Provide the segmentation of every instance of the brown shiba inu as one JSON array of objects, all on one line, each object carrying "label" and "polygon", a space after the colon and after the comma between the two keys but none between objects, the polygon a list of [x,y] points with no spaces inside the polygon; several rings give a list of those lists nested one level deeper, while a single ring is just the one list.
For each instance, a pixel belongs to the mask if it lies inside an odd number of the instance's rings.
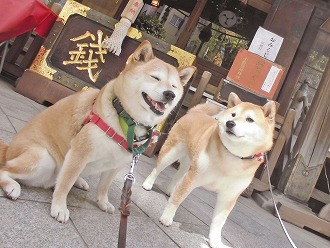
[{"label": "brown shiba inu", "polygon": [[131,161],[132,155],[128,148],[124,124],[119,119],[118,112],[126,111],[126,117],[130,117],[133,123],[137,123],[134,131],[136,138],[135,145],[141,145],[149,139],[139,139],[152,132],[149,128],[163,121],[179,101],[183,93],[183,87],[194,73],[195,67],[191,66],[176,68],[154,57],[151,45],[148,41],[144,41],[129,58],[125,67],[118,77],[106,84],[101,90],[93,89],[79,92],[61,100],[38,115],[17,134],[9,146],[0,142],[0,168],[0,185],[10,199],[16,199],[20,196],[21,190],[20,183],[30,186],[43,187],[47,188],[55,186],[51,207],[51,215],[60,222],[64,223],[68,221],[69,217],[66,201],[67,196],[73,185],[86,191],[89,187],[86,181],[79,176],[102,172],[98,188],[98,207],[107,212],[114,212],[114,206],[108,201],[108,190],[116,174],[123,166]]},{"label": "brown shiba inu", "polygon": [[[228,216],[242,191],[250,184],[258,167],[263,161],[263,154],[272,148],[276,109],[274,101],[270,101],[262,107],[246,102],[242,102],[235,93],[230,93],[228,101],[228,109],[219,113],[220,109],[212,104],[201,104],[193,108],[174,125],[160,152],[156,167],[143,183],[143,188],[150,191],[157,176],[169,165],[176,161],[180,161],[180,166],[172,181],[169,185],[166,193],[171,194],[168,203],[160,219],[161,223],[166,226],[170,226],[177,209],[182,202],[194,188],[202,186],[218,193],[218,197],[213,216],[209,234],[210,247],[226,247],[221,241],[221,230]],[[218,121],[212,116],[217,114]]]}]

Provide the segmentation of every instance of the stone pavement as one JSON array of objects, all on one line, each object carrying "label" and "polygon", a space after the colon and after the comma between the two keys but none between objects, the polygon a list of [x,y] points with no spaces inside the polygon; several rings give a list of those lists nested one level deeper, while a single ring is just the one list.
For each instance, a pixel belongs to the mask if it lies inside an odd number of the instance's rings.
[{"label": "stone pavement", "polygon": [[[60,224],[50,216],[50,206],[52,193],[52,189],[45,189],[22,187],[22,193],[18,200],[14,201],[8,199],[0,189],[0,247],[8,248],[29,247],[72,247],[76,248],[85,247],[117,247],[118,230],[120,216],[118,210],[113,215],[102,212],[96,205],[96,187],[98,178],[96,175],[85,178],[91,189],[87,192],[74,188],[69,192],[68,203],[71,218],[67,224]],[[164,208],[168,198],[162,191],[175,171],[173,167],[167,168],[158,178],[152,191],[148,192],[142,189],[141,185],[156,163],[156,157],[150,158],[142,155],[135,169],[136,182],[133,186],[131,215],[128,222],[127,247],[155,248],[162,247],[167,248],[181,247],[185,248],[208,247],[207,239],[209,227],[216,198],[215,193],[200,189],[195,189],[183,203],[178,210],[171,227],[164,227],[157,221]],[[253,200],[240,197],[228,219],[223,229],[223,242],[236,248],[282,248],[291,247],[274,215],[259,207]],[[0,138],[8,144],[13,137],[32,117],[45,108],[31,100],[15,92],[11,84],[0,78]],[[330,241],[308,231],[286,223],[287,229],[298,248],[330,248]],[[123,169],[116,178],[109,192],[109,197],[113,205],[118,209],[124,175],[129,171],[129,165],[125,165]]]}]

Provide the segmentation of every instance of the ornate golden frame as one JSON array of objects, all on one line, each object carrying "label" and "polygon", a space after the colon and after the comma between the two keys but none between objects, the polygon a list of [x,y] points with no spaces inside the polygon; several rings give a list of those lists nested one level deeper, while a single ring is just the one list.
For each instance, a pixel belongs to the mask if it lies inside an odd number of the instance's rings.
[{"label": "ornate golden frame", "polygon": [[[51,31],[40,50],[35,59],[30,67],[30,69],[52,80],[56,81],[60,78],[54,78],[54,76],[58,71],[48,64],[47,58],[55,42],[57,37],[60,33],[68,19],[72,15],[79,15],[87,17],[100,23],[106,26],[114,29],[117,20],[111,18],[96,11],[73,0],[68,0],[60,13],[58,18]],[[134,28],[130,28],[127,36],[133,39],[141,41],[147,39],[151,42],[154,48],[169,55],[177,59],[179,66],[191,65],[194,63],[196,56],[185,51],[179,48],[172,45],[168,44],[149,35],[141,32]],[[78,90],[81,88],[75,84],[74,87]]]}]

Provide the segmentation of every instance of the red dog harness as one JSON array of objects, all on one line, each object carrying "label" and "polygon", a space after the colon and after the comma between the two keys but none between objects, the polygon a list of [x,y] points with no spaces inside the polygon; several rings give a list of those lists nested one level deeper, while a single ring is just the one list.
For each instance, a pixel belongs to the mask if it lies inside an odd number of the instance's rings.
[{"label": "red dog harness", "polygon": [[87,117],[84,123],[84,125],[85,125],[90,122],[92,122],[95,124],[102,130],[112,139],[120,146],[131,152],[128,143],[125,138],[118,134],[114,129],[109,126],[96,114],[92,111],[91,111],[90,115]]},{"label": "red dog harness", "polygon": [[[128,114],[123,108],[116,97],[113,101],[113,105],[116,110],[118,115],[123,118],[128,126],[127,139],[118,134],[115,130],[106,123],[95,113],[91,109],[91,112],[87,118],[85,119],[84,124],[85,125],[91,122],[95,124],[120,146],[127,150],[135,155],[138,154],[142,154],[148,147],[152,143],[157,142],[156,137],[157,137],[153,130],[154,130],[154,127],[146,127],[148,131],[148,136],[145,138],[146,142],[140,145],[134,144],[135,137],[134,130],[137,124]],[[143,141],[142,139],[137,141]]]}]

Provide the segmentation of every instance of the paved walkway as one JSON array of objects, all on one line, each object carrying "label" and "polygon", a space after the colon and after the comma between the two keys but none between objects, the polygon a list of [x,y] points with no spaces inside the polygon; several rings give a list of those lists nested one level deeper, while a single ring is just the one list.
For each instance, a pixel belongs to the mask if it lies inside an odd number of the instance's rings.
[{"label": "paved walkway", "polygon": [[[8,248],[15,247],[63,247],[68,248],[93,247],[117,247],[119,220],[119,211],[112,215],[100,211],[95,203],[96,197],[96,187],[98,180],[98,176],[91,176],[86,179],[90,186],[89,193],[73,187],[68,197],[68,204],[70,212],[70,220],[66,225],[58,223],[50,215],[51,190],[23,187],[21,195],[17,201],[8,200],[0,189],[0,247]],[[132,202],[132,211],[129,219],[128,228],[127,247],[149,248],[168,248],[181,247],[185,248],[208,247],[207,240],[208,232],[216,197],[214,193],[201,189],[194,190],[178,210],[171,227],[163,227],[158,221],[168,198],[161,191],[174,173],[175,169],[171,167],[165,170],[157,180],[152,191],[146,192],[141,186],[145,178],[151,171],[155,164],[156,158],[141,157],[134,172],[137,180],[133,187]],[[286,238],[277,219],[270,213],[259,207],[253,200],[240,197],[223,230],[223,242],[236,248],[282,248],[291,247]],[[10,84],[0,78],[0,138],[9,144],[13,137],[32,117],[45,108],[41,105],[16,93]],[[298,248],[330,248],[330,241],[310,232],[286,223],[287,229]],[[116,179],[108,194],[114,206],[118,209],[124,175],[130,170],[127,164]]]}]

